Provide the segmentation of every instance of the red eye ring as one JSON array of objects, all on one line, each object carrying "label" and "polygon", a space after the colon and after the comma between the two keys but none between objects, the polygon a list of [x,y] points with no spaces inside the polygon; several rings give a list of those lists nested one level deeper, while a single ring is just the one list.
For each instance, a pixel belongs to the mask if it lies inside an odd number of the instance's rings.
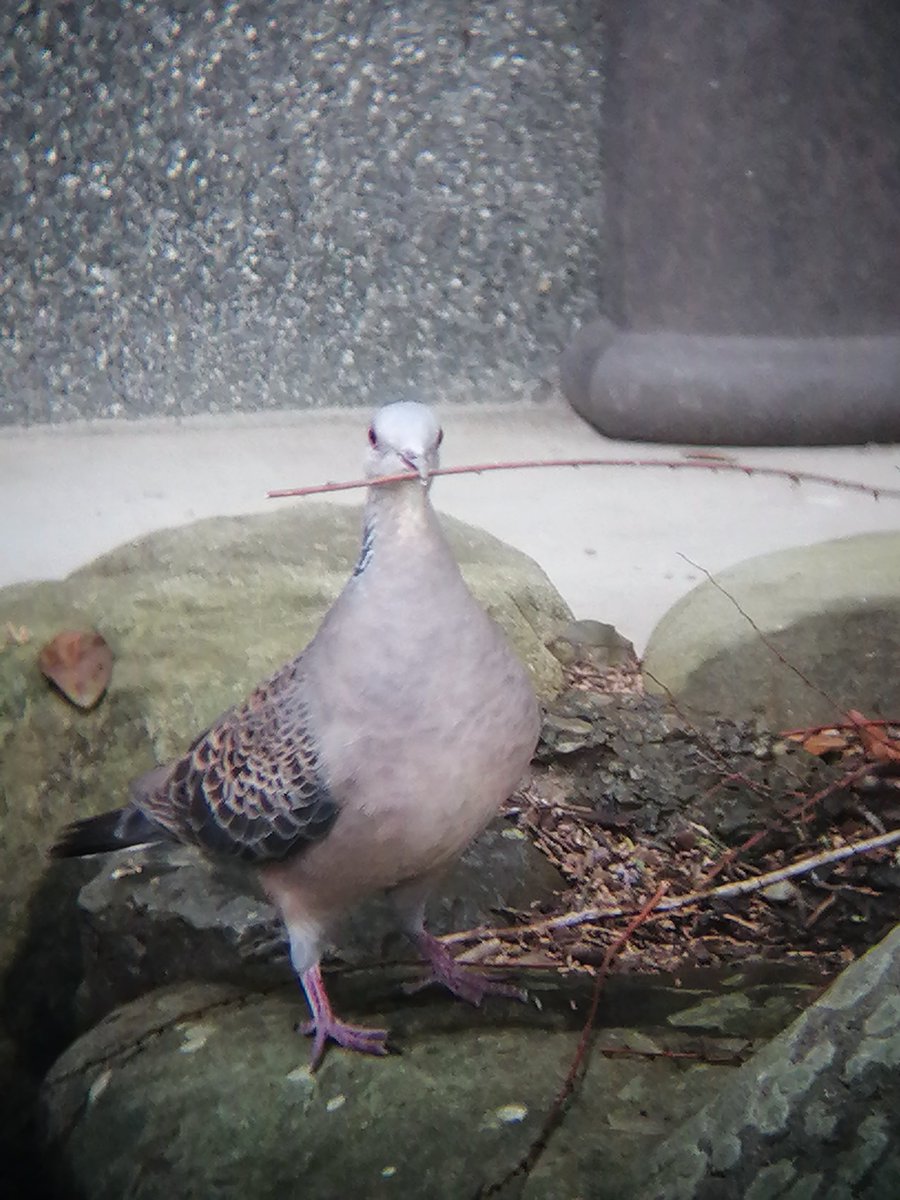
[{"label": "red eye ring", "polygon": [[368,430],[368,439],[371,446],[374,447],[377,445],[377,436],[375,431],[374,426],[370,426]]}]

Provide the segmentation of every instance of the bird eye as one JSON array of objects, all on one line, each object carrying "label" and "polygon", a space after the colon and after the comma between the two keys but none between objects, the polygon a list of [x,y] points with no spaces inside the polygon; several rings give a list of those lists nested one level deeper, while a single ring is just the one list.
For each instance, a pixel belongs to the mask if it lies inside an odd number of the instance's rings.
[{"label": "bird eye", "polygon": [[371,446],[374,447],[377,445],[377,436],[375,431],[374,426],[370,426],[368,430],[368,439]]},{"label": "bird eye", "polygon": [[436,444],[438,447],[441,445],[443,438],[443,429],[439,429]]}]

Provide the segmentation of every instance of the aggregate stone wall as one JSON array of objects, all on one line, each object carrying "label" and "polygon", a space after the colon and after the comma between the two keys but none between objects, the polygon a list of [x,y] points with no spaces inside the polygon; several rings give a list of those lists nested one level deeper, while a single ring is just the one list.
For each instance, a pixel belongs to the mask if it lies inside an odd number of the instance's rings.
[{"label": "aggregate stone wall", "polygon": [[581,318],[596,307],[600,21],[591,0],[514,0],[474,5],[417,0],[389,5],[318,0],[201,0],[84,0],[68,5],[39,0],[0,11],[0,422],[60,421],[80,416],[128,416],[370,403],[413,388],[447,400],[543,395],[554,375],[556,356]]}]

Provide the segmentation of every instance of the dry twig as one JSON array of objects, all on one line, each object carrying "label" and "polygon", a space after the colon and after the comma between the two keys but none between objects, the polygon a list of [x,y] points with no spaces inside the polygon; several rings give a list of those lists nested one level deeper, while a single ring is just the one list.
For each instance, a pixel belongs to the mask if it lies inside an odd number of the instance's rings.
[{"label": "dry twig", "polygon": [[[881,498],[900,499],[900,488],[880,487],[817,473],[764,466],[752,466],[720,459],[703,460],[577,458],[572,459],[528,460],[512,462],[497,462],[454,467],[439,468],[430,473],[434,476],[442,476],[528,469],[568,467],[657,468],[739,472],[749,477],[758,476],[784,479],[794,484],[815,483],[865,494],[876,500]],[[268,499],[315,495],[385,484],[420,478],[415,474],[410,472],[370,479],[328,483],[297,488],[275,489],[267,491]]]},{"label": "dry twig", "polygon": [[[792,864],[755,876],[721,885],[711,889],[694,892],[660,901],[642,919],[673,912],[704,901],[727,899],[759,891],[775,883],[799,876],[854,856],[900,843],[900,828],[895,830],[798,860]],[[525,934],[539,933],[632,915],[624,908],[589,908],[526,924],[485,930],[473,929],[445,936],[442,940],[449,944],[482,939],[486,937],[499,938],[517,938]]]}]

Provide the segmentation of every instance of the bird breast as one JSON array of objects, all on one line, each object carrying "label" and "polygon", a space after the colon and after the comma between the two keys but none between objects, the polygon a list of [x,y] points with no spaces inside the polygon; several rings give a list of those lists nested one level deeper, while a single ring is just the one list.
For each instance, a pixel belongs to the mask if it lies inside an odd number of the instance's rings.
[{"label": "bird breast", "polygon": [[[348,604],[341,616],[342,644],[329,655],[310,655],[309,669],[325,767],[340,814],[328,838],[308,852],[309,868],[329,868],[328,859],[358,864],[361,890],[386,887],[450,863],[483,828],[522,779],[539,734],[537,704],[526,673],[499,630],[469,594],[461,580],[444,579],[435,595],[426,588],[407,590],[402,605]],[[370,654],[371,638],[378,639],[378,655]]]}]

